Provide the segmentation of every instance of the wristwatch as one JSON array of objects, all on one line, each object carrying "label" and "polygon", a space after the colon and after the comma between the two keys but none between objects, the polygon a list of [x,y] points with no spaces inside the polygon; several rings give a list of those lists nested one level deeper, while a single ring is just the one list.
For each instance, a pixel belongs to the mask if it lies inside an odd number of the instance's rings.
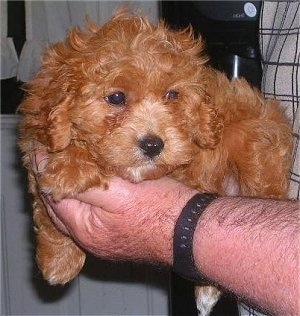
[{"label": "wristwatch", "polygon": [[217,198],[217,194],[202,193],[201,195],[200,193],[193,196],[187,203],[183,209],[177,221],[174,229],[173,244],[173,271],[182,277],[191,281],[195,282],[204,280],[203,275],[202,277],[195,265],[193,253],[193,238],[196,227],[199,219],[201,215],[209,204]]}]

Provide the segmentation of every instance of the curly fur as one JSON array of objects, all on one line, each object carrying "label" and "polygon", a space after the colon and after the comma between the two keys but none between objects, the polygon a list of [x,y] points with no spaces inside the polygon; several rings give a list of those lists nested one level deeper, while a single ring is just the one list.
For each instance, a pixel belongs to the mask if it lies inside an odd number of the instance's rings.
[{"label": "curly fur", "polygon": [[[36,181],[43,192],[50,193],[57,199],[72,195],[97,185],[108,186],[110,175],[117,175],[135,182],[168,175],[200,191],[252,196],[286,198],[291,152],[291,130],[288,122],[276,101],[264,99],[259,91],[253,88],[243,79],[229,81],[225,75],[208,67],[202,39],[194,39],[192,30],[172,31],[161,21],[156,27],[144,18],[126,13],[119,13],[102,27],[88,23],[88,31],[73,29],[66,40],[51,47],[44,56],[42,68],[33,81],[26,85],[27,97],[19,108],[23,115],[20,146],[24,154],[23,161],[29,172],[30,191],[35,195],[34,216],[37,238],[37,262],[44,276],[51,284],[66,283],[78,274],[84,263],[85,253],[66,236],[55,229],[40,199]],[[36,143],[47,149],[50,159],[45,172],[37,180],[33,174],[29,157],[36,149]],[[139,141],[149,135],[158,135],[163,142],[163,150],[153,158],[149,158],[140,148]],[[116,106],[109,103],[106,98],[117,91],[124,92],[127,102]],[[168,91],[176,91],[177,95],[168,98]]]}]

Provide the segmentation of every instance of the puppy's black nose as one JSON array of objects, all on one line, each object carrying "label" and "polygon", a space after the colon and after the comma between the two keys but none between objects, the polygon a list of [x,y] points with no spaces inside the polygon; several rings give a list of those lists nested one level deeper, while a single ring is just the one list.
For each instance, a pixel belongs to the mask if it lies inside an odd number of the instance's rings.
[{"label": "puppy's black nose", "polygon": [[148,135],[144,137],[139,141],[139,146],[145,156],[148,156],[149,158],[153,158],[161,153],[164,147],[164,143],[162,139],[159,137],[155,135]]}]

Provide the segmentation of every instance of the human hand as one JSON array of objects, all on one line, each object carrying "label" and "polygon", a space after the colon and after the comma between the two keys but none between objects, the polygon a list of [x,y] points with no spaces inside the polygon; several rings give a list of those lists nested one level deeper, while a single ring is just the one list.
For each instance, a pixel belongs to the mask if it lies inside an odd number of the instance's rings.
[{"label": "human hand", "polygon": [[[188,188],[176,181],[166,177],[157,180],[145,181],[138,184],[134,184],[117,177],[113,177],[110,182],[109,189],[105,191],[101,188],[92,188],[71,198],[55,201],[49,195],[43,195],[42,197],[50,216],[55,224],[59,229],[73,238],[76,243],[94,255],[107,259],[146,261],[154,263],[172,264],[173,231],[176,220],[185,204],[196,192]],[[47,163],[47,156],[39,151],[32,160],[37,174],[42,173]]]}]

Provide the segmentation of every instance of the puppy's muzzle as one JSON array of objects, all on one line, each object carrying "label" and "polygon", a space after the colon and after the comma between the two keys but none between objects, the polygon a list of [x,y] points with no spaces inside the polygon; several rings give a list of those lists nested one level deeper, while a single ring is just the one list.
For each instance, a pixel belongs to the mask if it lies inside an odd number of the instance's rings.
[{"label": "puppy's muzzle", "polygon": [[159,155],[162,151],[164,147],[164,143],[162,139],[156,135],[147,135],[140,140],[139,141],[139,147],[144,155],[152,159],[153,158]]}]

